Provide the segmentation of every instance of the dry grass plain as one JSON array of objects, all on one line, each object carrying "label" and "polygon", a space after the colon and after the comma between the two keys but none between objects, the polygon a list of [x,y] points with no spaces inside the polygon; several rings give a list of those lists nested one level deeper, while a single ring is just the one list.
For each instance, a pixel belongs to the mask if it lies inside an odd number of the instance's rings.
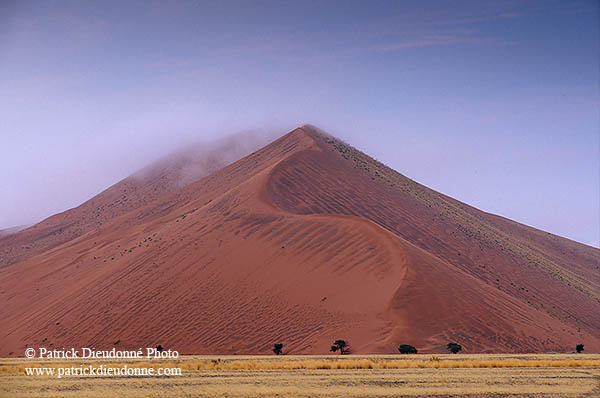
[{"label": "dry grass plain", "polygon": [[[565,354],[523,355],[425,355],[376,355],[322,356],[185,356],[175,360],[78,361],[9,359],[0,359],[0,396],[6,397],[154,397],[423,397],[600,397],[600,354],[574,355]],[[25,367],[37,366],[50,367],[91,365],[143,367],[178,367],[182,369],[182,376],[166,377],[69,377],[60,379],[46,376],[28,376],[24,374]]]}]

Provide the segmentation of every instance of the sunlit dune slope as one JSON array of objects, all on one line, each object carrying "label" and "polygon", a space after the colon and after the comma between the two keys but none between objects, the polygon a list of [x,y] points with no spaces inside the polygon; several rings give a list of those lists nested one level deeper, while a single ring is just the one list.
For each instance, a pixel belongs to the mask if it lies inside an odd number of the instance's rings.
[{"label": "sunlit dune slope", "polygon": [[162,196],[179,190],[183,187],[233,162],[254,149],[258,148],[257,144],[263,141],[250,131],[237,134],[222,140],[209,143],[200,143],[185,147],[153,163],[134,174],[120,181],[79,206],[54,215],[34,225],[17,235],[13,233],[25,228],[8,229],[9,235],[0,230],[0,266],[21,261],[92,231],[99,230],[100,226],[126,213],[144,206]]},{"label": "sunlit dune slope", "polygon": [[[34,254],[6,257],[0,272],[0,321],[1,355],[22,355],[26,345],[54,347],[138,348],[160,344],[190,354],[268,353],[275,342],[282,342],[286,353],[326,353],[333,339],[347,339],[355,353],[393,353],[399,344],[415,344],[421,351],[440,352],[449,340],[460,342],[466,351],[570,351],[576,343],[584,342],[587,350],[600,350],[599,250],[485,213],[417,184],[338,140],[310,126],[302,126],[256,152],[196,182],[155,192],[151,183],[137,190],[139,204],[125,208],[82,232],[48,245],[39,244]],[[10,236],[20,245],[42,241],[47,227],[39,225]],[[80,218],[89,220],[95,209],[116,201],[109,189],[95,198],[92,207],[79,209]],[[171,176],[165,175],[165,184],[174,184]]]}]

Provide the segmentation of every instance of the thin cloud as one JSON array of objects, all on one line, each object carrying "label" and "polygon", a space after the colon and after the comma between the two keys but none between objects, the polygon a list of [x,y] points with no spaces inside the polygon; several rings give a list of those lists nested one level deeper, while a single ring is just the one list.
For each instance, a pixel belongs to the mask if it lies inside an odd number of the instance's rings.
[{"label": "thin cloud", "polygon": [[453,19],[442,21],[436,21],[431,23],[446,25],[454,25],[469,24],[483,22],[487,22],[495,20],[509,20],[521,17],[524,15],[517,13],[507,12],[489,16],[483,16],[468,18]]},{"label": "thin cloud", "polygon": [[375,46],[374,50],[381,52],[388,52],[412,48],[439,46],[450,45],[472,41],[472,39],[468,39],[449,36],[439,36],[437,37],[421,38],[412,40],[390,43]]},{"label": "thin cloud", "polygon": [[372,49],[378,52],[390,52],[416,48],[438,46],[443,46],[463,44],[486,44],[507,45],[513,43],[502,39],[491,39],[470,37],[446,35],[442,35],[440,36],[431,36],[408,40],[388,43],[374,46]]}]

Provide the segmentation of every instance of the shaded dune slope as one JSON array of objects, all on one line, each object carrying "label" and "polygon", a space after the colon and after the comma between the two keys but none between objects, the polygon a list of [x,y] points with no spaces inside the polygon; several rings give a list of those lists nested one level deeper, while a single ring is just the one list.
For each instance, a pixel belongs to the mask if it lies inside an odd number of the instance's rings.
[{"label": "shaded dune slope", "polygon": [[297,214],[348,214],[371,220],[447,263],[453,265],[498,290],[503,292],[556,319],[596,333],[600,328],[600,316],[588,316],[598,313],[600,301],[600,267],[597,249],[559,237],[483,212],[431,190],[401,175],[332,137],[316,133],[312,135],[321,150],[298,153],[281,163],[269,183],[268,189],[274,202],[278,207]]},{"label": "shaded dune slope", "polygon": [[[274,342],[284,342],[284,351],[295,353],[324,353],[335,338],[347,338],[354,352],[394,352],[398,344],[409,343],[431,352],[441,351],[449,338],[461,342],[468,351],[534,351],[563,350],[575,341],[586,341],[586,348],[599,349],[597,250],[489,215],[422,187],[314,128],[305,125],[260,150],[196,182],[179,189],[162,193],[62,242],[48,246],[31,255],[7,261],[0,270],[0,298],[5,305],[0,310],[0,355],[21,355],[26,345],[54,347],[139,348],[158,344],[187,353],[268,353]],[[40,237],[22,234],[27,230],[14,235],[23,241]],[[487,239],[474,239],[474,227]]]}]

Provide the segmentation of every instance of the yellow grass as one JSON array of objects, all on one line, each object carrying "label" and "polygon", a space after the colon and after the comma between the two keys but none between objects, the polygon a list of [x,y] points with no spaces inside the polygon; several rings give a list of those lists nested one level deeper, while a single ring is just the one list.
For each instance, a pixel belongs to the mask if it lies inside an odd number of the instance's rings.
[{"label": "yellow grass", "polygon": [[194,371],[253,370],[275,370],[356,369],[418,369],[431,368],[435,369],[444,368],[571,368],[584,367],[591,368],[600,367],[600,355],[590,355],[575,357],[569,355],[514,355],[506,356],[490,355],[428,356],[359,356],[331,357],[291,356],[272,357],[268,356],[247,356],[240,359],[231,356],[215,357],[208,357],[189,356],[176,360],[158,360],[154,361],[142,360],[116,361],[112,360],[78,361],[69,361],[51,360],[43,362],[32,362],[24,359],[20,360],[8,360],[0,363],[0,373],[19,374],[25,372],[25,368],[40,367],[65,368],[84,364],[97,366],[101,364],[107,366],[122,367],[125,363],[130,367],[143,367],[157,369],[163,367],[178,367],[183,370]]},{"label": "yellow grass", "polygon": [[[186,356],[170,361],[127,360],[123,361],[97,360],[93,362],[52,360],[0,359],[0,397],[44,398],[85,396],[94,397],[118,396],[127,398],[172,396],[209,397],[375,397],[399,396],[406,397],[519,397],[544,398],[600,396],[600,355],[480,355],[340,356],[336,357],[316,356],[224,356],[218,357]],[[91,365],[142,367],[178,367],[182,369],[182,377],[70,377],[61,379],[45,376],[24,376],[24,368],[37,366],[54,368]]]},{"label": "yellow grass", "polygon": [[431,368],[546,368],[569,367],[600,367],[600,360],[578,360],[572,359],[558,360],[522,360],[518,359],[496,360],[389,360],[350,359],[344,360],[324,359],[322,360],[304,360],[290,361],[286,360],[272,361],[251,360],[231,361],[209,361],[185,362],[180,365],[182,369],[190,370],[289,370],[304,369],[308,370],[321,369],[408,369]]}]

